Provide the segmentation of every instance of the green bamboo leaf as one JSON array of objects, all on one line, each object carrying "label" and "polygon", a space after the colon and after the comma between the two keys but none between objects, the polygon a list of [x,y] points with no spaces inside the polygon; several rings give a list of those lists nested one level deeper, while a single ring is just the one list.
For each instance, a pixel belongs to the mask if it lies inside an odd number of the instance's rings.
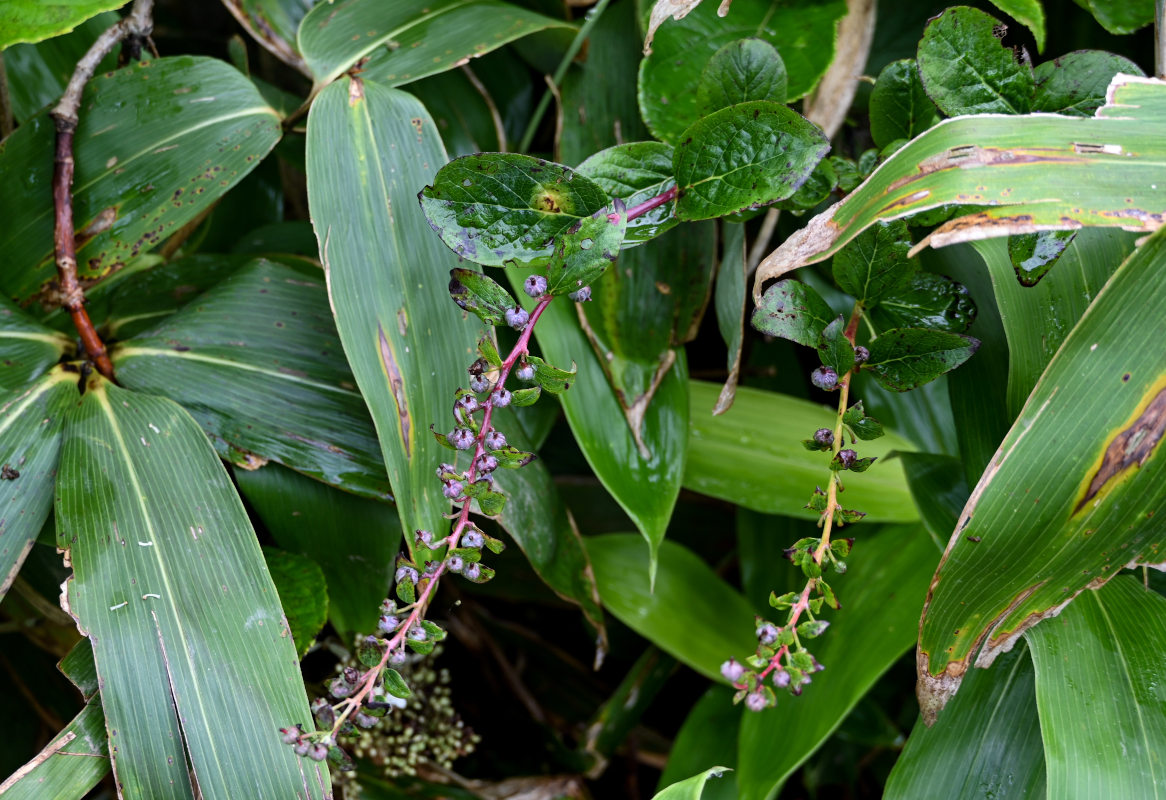
[{"label": "green bamboo leaf", "polygon": [[941,114],[925,91],[919,76],[918,64],[913,58],[891,62],[881,71],[871,92],[869,107],[871,135],[877,147],[884,148],[899,139],[912,139],[940,121]]},{"label": "green bamboo leaf", "polygon": [[544,266],[553,256],[555,241],[572,227],[602,210],[609,200],[598,185],[565,166],[523,155],[497,153],[462,157],[443,166],[432,179],[433,183],[421,190],[419,197],[429,223],[445,243],[461,257],[488,266]]},{"label": "green bamboo leaf", "polygon": [[804,346],[816,348],[822,333],[834,318],[834,313],[824,299],[810,285],[787,279],[771,286],[759,301],[751,319],[752,326],[762,333],[791,340]]},{"label": "green bamboo leaf", "polygon": [[321,798],[330,791],[327,771],[294,755],[279,739],[277,728],[311,719],[293,645],[253,531],[228,476],[198,425],[170,400],[132,393],[93,378],[79,404],[68,413],[57,487],[58,545],[67,551],[75,572],[67,588],[68,609],[92,640],[118,785],[127,796],[193,797],[196,785],[203,796],[283,798],[297,794]]},{"label": "green bamboo leaf", "polygon": [[[932,566],[938,550],[919,524],[882,527],[873,533],[859,534],[850,560],[850,571],[829,581],[842,604],[842,610],[832,614],[830,630],[813,645],[814,656],[826,667],[800,697],[779,699],[777,707],[744,715],[739,735],[738,800],[762,800],[770,796],[830,736],[883,673],[909,649],[914,640],[919,609],[925,595]],[[782,748],[773,748],[774,741],[784,742]],[[862,478],[850,481],[856,487]]]},{"label": "green bamboo leaf", "polygon": [[[1101,585],[1128,564],[1161,562],[1162,531],[1149,514],[1161,501],[1166,469],[1159,444],[1166,418],[1166,351],[1142,345],[1166,337],[1166,236],[1156,233],[1117,270],[1054,356],[963,511],[936,575],[920,629],[919,698],[926,718],[932,719],[956,690],[977,651],[977,664],[987,665],[1023,632],[1055,613],[1085,588]],[[1050,454],[1049,441],[1057,441],[1055,457]]]},{"label": "green bamboo leaf", "polygon": [[705,115],[735,104],[757,100],[785,103],[788,79],[784,63],[774,45],[761,39],[748,38],[729,43],[715,53],[703,70],[697,90]]},{"label": "green bamboo leaf", "polygon": [[1033,70],[1036,87],[1031,111],[1089,118],[1105,103],[1107,87],[1118,73],[1140,76],[1145,74],[1136,64],[1125,57],[1098,50],[1079,50],[1041,64]]},{"label": "green bamboo leaf", "polygon": [[978,671],[969,677],[963,691],[952,701],[951,711],[932,727],[916,724],[886,783],[885,800],[914,800],[927,797],[942,797],[954,800],[980,800],[987,796],[1001,800],[1020,800],[1046,796],[1046,773],[1041,741],[1041,719],[1037,711],[1033,665],[1026,648],[1022,645],[1000,658],[991,670]]},{"label": "green bamboo leaf", "polygon": [[342,343],[373,417],[404,530],[442,531],[449,525],[442,515],[451,508],[432,472],[447,456],[427,430],[430,424],[447,425],[454,391],[467,380],[463,371],[473,360],[479,325],[460,320],[461,313],[443,292],[449,269],[458,266],[457,260],[431,231],[416,201],[416,192],[446,159],[435,127],[424,108],[412,96],[355,78],[328,86],[314,101],[308,124],[307,158],[309,203],[328,278],[328,286]]},{"label": "green bamboo leaf", "polygon": [[[633,521],[648,543],[649,565],[654,572],[655,554],[664,535],[678,496],[686,458],[688,433],[687,364],[681,350],[664,375],[651,402],[646,406],[638,437],[624,420],[622,408],[589,341],[579,325],[575,309],[564,297],[547,305],[534,334],[545,357],[560,364],[575,360],[578,372],[569,389],[559,396],[577,443],[602,484]],[[523,295],[519,297],[529,309],[534,301]],[[513,274],[509,277],[516,289],[521,277]]]},{"label": "green bamboo leaf", "polygon": [[57,471],[62,427],[66,412],[77,400],[77,374],[58,367],[26,386],[0,395],[0,507],[3,511],[0,520],[0,601],[5,596],[52,509],[54,475]]},{"label": "green bamboo leaf", "polygon": [[969,203],[988,207],[943,224],[917,246],[940,247],[958,242],[1052,229],[1070,230],[1090,225],[1148,232],[1156,229],[1164,212],[1158,186],[1166,184],[1166,172],[1159,165],[1166,157],[1156,133],[1166,112],[1166,82],[1123,75],[1110,84],[1112,101],[1093,118],[1079,119],[1048,115],[963,117],[942,122],[897,151],[857,189],[795,233],[761,263],[753,295],[758,298],[762,284],[796,268],[827,258],[876,221],[898,219],[940,206]]},{"label": "green bamboo leaf", "polygon": [[[206,209],[257,166],[280,138],[279,118],[242,74],[223,62],[202,57],[181,56],[142,62],[92,78],[82,96],[83,113],[75,137],[76,170],[73,191],[79,277],[97,279],[140,253],[147,252]],[[54,220],[49,185],[53,168],[54,129],[46,111],[25,123],[0,145],[0,183],[8,188],[0,196],[0,217],[7,221],[0,235],[0,247],[6,255],[2,289],[9,298],[32,299],[56,276],[52,250]],[[124,108],[139,109],[141,114],[125,115]]]},{"label": "green bamboo leaf", "polygon": [[232,14],[263,47],[284,62],[306,74],[307,70],[297,48],[297,30],[303,18],[317,0],[229,0],[225,5]]},{"label": "green bamboo leaf", "polygon": [[1135,236],[1118,231],[1094,229],[1080,231],[1058,260],[1063,266],[1054,270],[1034,287],[1019,286],[1011,277],[1011,253],[1005,253],[1004,240],[986,240],[972,244],[987,266],[1008,345],[1008,409],[1012,419],[1018,414],[1040,376],[1071,330],[1120,264],[1133,250]]},{"label": "green bamboo leaf", "polygon": [[930,98],[948,116],[989,113],[1004,114],[1026,114],[1030,109],[1035,86],[1031,65],[1019,61],[1016,52],[1000,43],[1000,22],[984,11],[964,6],[948,9],[928,23],[919,44],[917,57],[921,81]]},{"label": "green bamboo leaf", "polygon": [[[711,763],[735,764],[737,760],[737,743],[735,737],[725,734],[738,729],[744,708],[732,703],[733,691],[722,685],[714,685],[707,690],[691,709],[674,740],[668,761],[658,783],[658,792]],[[738,800],[736,772],[726,772],[721,778],[706,785],[700,800]]]},{"label": "green bamboo leaf", "polygon": [[706,784],[709,778],[720,778],[727,768],[723,767],[713,767],[701,773],[671,785],[654,795],[653,800],[700,800]]},{"label": "green bamboo leaf", "polygon": [[318,89],[326,86],[363,58],[362,78],[392,87],[454,68],[470,58],[478,57],[519,38],[547,28],[572,28],[566,23],[499,0],[395,0],[389,4],[376,0],[343,0],[319,4],[301,20],[297,44]]},{"label": "green bamboo leaf", "polygon": [[723,18],[717,15],[717,3],[704,2],[681,19],[669,22],[659,28],[652,43],[652,51],[640,65],[638,85],[641,112],[648,127],[657,138],[672,144],[679,142],[683,131],[703,115],[702,102],[696,90],[705,68],[716,53],[724,46],[744,38],[755,37],[770,44],[779,52],[788,75],[785,102],[792,102],[810,93],[834,58],[837,23],[848,11],[843,0],[800,0],[779,3],[772,0],[734,0],[733,11]]},{"label": "green bamboo leaf", "polygon": [[[635,142],[610,147],[595,153],[578,165],[577,172],[591,179],[609,196],[622,198],[626,207],[630,208],[666,192],[677,184],[673,175],[673,147],[659,142]],[[678,221],[675,216],[675,200],[671,200],[628,222],[624,242],[625,247],[651,239],[674,227]],[[563,147],[565,158],[572,152]]]},{"label": "green bamboo leaf", "polygon": [[88,700],[80,712],[45,747],[39,754],[0,784],[0,796],[7,800],[82,800],[110,771],[110,762],[105,718],[100,697],[94,696]]},{"label": "green bamboo leaf", "polygon": [[0,296],[0,347],[3,351],[3,368],[0,372],[0,392],[16,391],[44,373],[49,367],[58,362],[70,344],[68,337],[34,321],[6,299]]},{"label": "green bamboo leaf", "polygon": [[265,545],[263,552],[265,563],[278,592],[278,596],[286,618],[298,657],[302,659],[312,644],[328,617],[329,598],[324,574],[320,566],[308,557]]},{"label": "green bamboo leaf", "polygon": [[88,19],[101,13],[119,8],[123,4],[122,0],[31,0],[11,0],[0,8],[0,51],[15,43],[34,43],[69,32]]},{"label": "green bamboo leaf", "polygon": [[865,305],[872,305],[902,289],[918,270],[908,256],[911,245],[910,234],[904,221],[895,221],[888,223],[881,223],[861,233],[834,257],[832,265],[833,278],[840,288]]},{"label": "green bamboo leaf", "polygon": [[[789,396],[740,386],[732,409],[716,418],[706,413],[718,394],[716,385],[700,381],[689,381],[691,401],[689,457],[684,477],[684,487],[764,513],[817,520],[818,512],[804,508],[812,487],[823,482],[829,457],[807,451],[797,444],[819,428],[832,426],[835,417],[832,409]],[[899,461],[884,458],[891,450],[912,451],[915,446],[891,431],[887,435],[862,447],[862,454],[882,459],[873,471],[846,480],[846,506],[866,511],[873,522],[918,520]]]},{"label": "green bamboo leaf", "polygon": [[246,468],[256,468],[271,459],[325,482],[368,497],[387,498],[388,486],[368,412],[347,367],[330,312],[323,275],[314,266],[307,271],[259,258],[157,325],[114,349],[112,356],[120,382],[129,388],[170,397],[183,405],[205,429],[222,457]]},{"label": "green bamboo leaf", "polygon": [[869,314],[871,321],[882,330],[894,328],[925,328],[963,334],[975,320],[977,309],[966,287],[944,276],[919,270],[905,284],[883,299]]},{"label": "green bamboo leaf", "polygon": [[804,183],[814,168],[831,147],[820,129],[784,105],[765,101],[753,101],[721,109],[695,122],[680,135],[674,157],[674,168],[678,189],[676,215],[683,220],[709,219],[767,205],[788,197]]},{"label": "green bamboo leaf", "polygon": [[305,555],[321,567],[327,584],[328,616],[335,628],[347,639],[358,633],[375,631],[380,606],[392,581],[394,557],[400,548],[400,522],[394,506],[348,494],[274,464],[270,464],[258,470],[235,470],[235,480],[241,492],[282,550]]},{"label": "green bamboo leaf", "polygon": [[896,391],[907,391],[929,382],[966,362],[977,350],[979,342],[972,337],[938,330],[915,328],[885,330],[870,346],[870,357],[862,368],[870,370],[884,387]]},{"label": "green bamboo leaf", "polygon": [[968,499],[969,491],[963,463],[955,457],[929,453],[900,453],[911,494],[919,511],[921,520],[937,546],[941,548],[956,526],[961,511]]},{"label": "green bamboo leaf", "polygon": [[1026,633],[1035,667],[1036,703],[1044,736],[1044,751],[1050,797],[1155,797],[1161,792],[1163,773],[1162,753],[1166,743],[1166,702],[1158,690],[1165,675],[1161,655],[1166,643],[1166,598],[1145,588],[1133,576],[1122,576],[1077,598],[1054,621]]},{"label": "green bamboo leaf", "polygon": [[[649,558],[638,536],[630,534],[608,534],[583,539],[595,571],[596,582],[604,607],[619,620],[691,668],[711,679],[724,683],[725,679],[720,675],[720,665],[731,656],[742,660],[755,650],[754,611],[743,597],[717,576],[712,569],[685,547],[670,541],[661,542],[654,588],[650,584],[648,574]],[[701,592],[692,592],[692,586],[701,586]]]}]

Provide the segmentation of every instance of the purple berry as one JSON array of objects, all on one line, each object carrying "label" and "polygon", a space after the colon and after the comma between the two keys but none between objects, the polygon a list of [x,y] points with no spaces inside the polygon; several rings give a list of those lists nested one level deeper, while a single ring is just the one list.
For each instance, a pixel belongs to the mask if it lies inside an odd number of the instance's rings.
[{"label": "purple berry", "polygon": [[744,674],[745,670],[744,666],[732,658],[721,665],[721,675],[734,684],[739,682]]},{"label": "purple berry", "polygon": [[512,399],[512,393],[504,388],[498,388],[493,391],[490,396],[490,402],[497,407],[505,407],[509,405]]},{"label": "purple berry", "polygon": [[476,397],[472,395],[462,395],[455,400],[454,407],[454,414],[456,419],[463,420],[468,416],[479,409],[480,405]]},{"label": "purple berry", "polygon": [[547,282],[546,278],[540,275],[530,275],[525,280],[523,286],[524,291],[528,296],[537,298],[545,294],[547,287]]},{"label": "purple berry", "polygon": [[336,678],[330,683],[329,688],[330,693],[335,697],[339,699],[347,697],[352,693],[353,687],[342,678]]},{"label": "purple berry", "polygon": [[838,377],[836,372],[833,368],[825,366],[820,366],[811,373],[811,381],[814,386],[826,391],[833,391],[837,385]]},{"label": "purple berry", "polygon": [[756,635],[761,643],[767,645],[773,644],[776,640],[779,632],[777,627],[771,623],[766,623],[757,628]]},{"label": "purple berry", "polygon": [[843,449],[838,452],[836,458],[843,469],[848,469],[854,464],[857,459],[857,452],[851,449]]},{"label": "purple berry", "polygon": [[426,641],[427,637],[427,632],[423,627],[415,626],[408,631],[407,636],[410,639],[416,641]]},{"label": "purple berry", "polygon": [[480,374],[478,375],[471,376],[469,383],[471,390],[479,394],[489,391],[492,385],[491,381],[484,375]]},{"label": "purple berry", "polygon": [[591,298],[591,287],[585,286],[574,292],[569,293],[568,297],[573,301],[578,302],[588,302]]},{"label": "purple berry", "polygon": [[870,356],[869,350],[863,346],[858,346],[854,348],[854,359],[856,365],[860,365],[866,362]]},{"label": "purple berry", "polygon": [[533,382],[535,379],[535,369],[533,365],[523,362],[514,373],[519,380],[526,382]]},{"label": "purple berry", "polygon": [[816,443],[823,446],[831,446],[834,442],[834,435],[833,431],[827,428],[820,428],[815,431],[813,438]]},{"label": "purple berry", "polygon": [[759,691],[748,694],[745,700],[746,707],[750,710],[756,712],[763,710],[769,705],[765,694]]},{"label": "purple berry", "polygon": [[505,319],[507,324],[512,328],[519,331],[523,330],[528,322],[529,316],[528,312],[518,307],[514,307],[505,311]]},{"label": "purple berry", "polygon": [[415,584],[418,580],[418,574],[415,568],[408,566],[401,566],[396,570],[394,579],[395,583],[409,582]]},{"label": "purple berry", "polygon": [[459,481],[450,481],[444,485],[442,492],[445,497],[451,500],[455,500],[462,495],[464,488],[464,484]]},{"label": "purple berry", "polygon": [[335,722],[335,714],[330,704],[323,698],[317,698],[313,702],[310,707],[314,717],[317,721],[319,728],[331,728]]},{"label": "purple berry", "polygon": [[495,429],[486,434],[483,440],[483,444],[487,450],[498,450],[506,447],[507,443],[505,435]]},{"label": "purple berry", "polygon": [[465,450],[470,448],[473,444],[475,438],[473,433],[470,429],[458,427],[452,430],[447,436],[449,443],[459,450]]},{"label": "purple berry", "polygon": [[387,635],[392,635],[400,625],[400,621],[394,616],[383,615],[379,618],[378,625],[378,629],[383,633]]},{"label": "purple berry", "polygon": [[789,686],[791,678],[789,673],[783,669],[774,671],[772,679],[774,684],[777,688],[783,689]]},{"label": "purple berry", "polygon": [[436,471],[437,477],[444,479],[444,475],[447,473],[454,473],[455,469],[453,465],[446,463],[441,463]]},{"label": "purple berry", "polygon": [[370,729],[376,726],[380,719],[359,711],[352,717],[356,725],[364,729]]},{"label": "purple berry", "polygon": [[416,530],[415,538],[417,543],[426,547],[432,547],[432,532],[425,530]]},{"label": "purple berry", "polygon": [[454,555],[449,557],[447,560],[448,569],[453,572],[458,573],[462,571],[465,566],[465,562],[462,557]]},{"label": "purple berry", "polygon": [[461,537],[461,546],[465,548],[479,548],[483,546],[484,540],[483,535],[477,531],[468,531]]},{"label": "purple berry", "polygon": [[402,664],[406,661],[406,654],[403,648],[401,648],[393,652],[389,659],[389,665],[398,666]]},{"label": "purple berry", "polygon": [[281,728],[282,740],[285,744],[293,744],[299,739],[302,734],[302,732],[298,726],[293,726],[288,728]]},{"label": "purple berry", "polygon": [[479,475],[485,475],[494,471],[498,466],[498,459],[492,455],[488,454],[483,454],[476,459],[474,463],[475,472]]},{"label": "purple berry", "polygon": [[481,571],[480,566],[476,563],[470,563],[465,567],[464,576],[471,581],[475,581],[480,577]]},{"label": "purple berry", "polygon": [[300,756],[306,756],[312,748],[312,743],[306,739],[302,739],[297,742],[293,748],[293,751]]},{"label": "purple berry", "polygon": [[315,761],[320,762],[324,761],[327,757],[329,750],[327,746],[321,743],[316,743],[310,747],[307,753],[308,757]]}]

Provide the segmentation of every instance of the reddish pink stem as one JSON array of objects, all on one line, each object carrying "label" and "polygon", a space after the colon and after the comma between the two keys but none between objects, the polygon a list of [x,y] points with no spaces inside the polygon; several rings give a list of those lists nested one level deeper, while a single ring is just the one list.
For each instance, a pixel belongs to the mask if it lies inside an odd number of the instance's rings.
[{"label": "reddish pink stem", "polygon": [[[677,188],[674,184],[670,189],[639,204],[626,211],[627,220],[630,221],[676,198],[677,194]],[[614,222],[618,222],[618,215],[612,214],[608,217]]]}]

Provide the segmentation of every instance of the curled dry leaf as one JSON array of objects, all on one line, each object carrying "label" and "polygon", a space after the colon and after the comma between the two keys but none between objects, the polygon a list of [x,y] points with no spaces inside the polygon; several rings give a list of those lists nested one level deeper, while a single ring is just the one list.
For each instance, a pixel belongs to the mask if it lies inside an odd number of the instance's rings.
[{"label": "curled dry leaf", "polygon": [[[655,32],[663,22],[670,18],[680,20],[700,4],[701,0],[657,0],[651,12],[644,45],[644,55],[651,54],[651,45]],[[727,16],[732,0],[722,0],[717,11],[718,15],[722,17]]]}]

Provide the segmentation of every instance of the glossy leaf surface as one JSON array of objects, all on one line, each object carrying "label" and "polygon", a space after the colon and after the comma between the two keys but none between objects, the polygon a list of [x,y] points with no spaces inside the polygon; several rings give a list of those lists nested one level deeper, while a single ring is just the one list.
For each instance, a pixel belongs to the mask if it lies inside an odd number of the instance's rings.
[{"label": "glossy leaf surface", "polygon": [[992,4],[1022,24],[1030,30],[1036,42],[1038,51],[1044,51],[1046,34],[1044,10],[1040,0],[992,0]]},{"label": "glossy leaf surface", "polygon": [[919,44],[917,59],[922,83],[931,99],[948,116],[967,114],[1025,114],[1030,110],[1034,88],[1033,70],[1029,64],[1020,62],[1012,49],[1004,46],[996,34],[999,22],[987,13],[964,5],[948,9],[930,21]]},{"label": "glossy leaf surface", "polygon": [[[884,671],[910,648],[915,635],[919,611],[937,549],[920,525],[897,525],[872,530],[861,525],[852,530],[857,534],[850,571],[830,581],[842,604],[841,610],[831,615],[831,628],[814,644],[813,652],[826,669],[816,675],[800,698],[781,697],[776,707],[744,716],[739,735],[739,800],[765,800],[825,741]],[[869,473],[851,479],[848,485],[858,486],[862,479],[878,470],[878,465]],[[775,740],[785,743],[779,750],[772,747]],[[789,737],[788,731],[798,731],[797,737]]]},{"label": "glossy leaf surface", "polygon": [[788,197],[805,182],[815,166],[829,150],[829,142],[818,128],[785,106],[767,101],[754,101],[725,108],[701,118],[681,134],[674,156],[674,169],[678,187],[677,216],[683,220],[708,219],[767,205]]},{"label": "glossy leaf surface", "polygon": [[45,747],[36,757],[0,784],[0,795],[6,800],[82,800],[103,779],[110,769],[105,717],[99,695],[88,700],[80,712]]},{"label": "glossy leaf surface", "polygon": [[2,369],[0,369],[0,392],[16,390],[43,374],[47,369],[57,362],[70,344],[67,337],[36,322],[4,298],[0,298],[0,351],[3,355]]},{"label": "glossy leaf surface", "polygon": [[[578,165],[577,172],[591,179],[609,196],[623,198],[626,208],[631,208],[671,189],[676,183],[673,174],[673,150],[671,146],[658,142],[634,142],[610,147],[595,153]],[[677,224],[674,199],[627,222],[625,246],[649,240],[663,233]]]},{"label": "glossy leaf surface", "polygon": [[697,90],[705,114],[740,103],[758,100],[785,103],[788,79],[784,63],[773,45],[761,39],[748,38],[729,43],[716,52],[703,70]]},{"label": "glossy leaf surface", "polygon": [[707,782],[711,779],[720,778],[726,769],[722,767],[713,767],[704,772],[678,782],[657,793],[652,800],[700,800]]},{"label": "glossy leaf surface", "polygon": [[888,329],[870,344],[870,357],[863,368],[870,370],[884,387],[897,391],[907,391],[929,382],[964,363],[974,355],[980,342],[970,337],[945,331],[916,328]]},{"label": "glossy leaf surface", "polygon": [[441,516],[451,508],[432,472],[446,453],[427,431],[430,424],[448,425],[454,390],[468,379],[462,371],[473,361],[479,326],[466,321],[445,291],[449,271],[458,261],[429,228],[415,197],[445,157],[437,132],[423,106],[408,94],[352,79],[331,85],[318,96],[310,113],[307,149],[309,203],[327,275],[329,293],[344,350],[373,418],[404,530],[444,531],[448,524]]},{"label": "glossy leaf surface", "polygon": [[[1159,445],[1166,419],[1166,352],[1129,338],[1128,330],[1139,330],[1151,340],[1166,336],[1166,280],[1160,267],[1166,257],[1166,236],[1154,235],[1120,267],[1054,356],[966,506],[936,574],[920,630],[919,693],[925,716],[932,720],[955,691],[978,650],[977,664],[986,665],[1026,630],[1057,611],[1085,588],[1101,585],[1127,564],[1163,562],[1161,529],[1149,515],[1160,502],[1166,464]],[[1048,441],[1058,441],[1055,459],[1049,456]]]},{"label": "glossy leaf surface", "polygon": [[[825,479],[828,457],[804,450],[798,443],[812,435],[817,428],[832,426],[835,415],[831,409],[790,396],[739,386],[733,408],[716,418],[707,413],[720,391],[715,384],[692,380],[689,385],[692,405],[688,463],[684,478],[684,487],[761,512],[817,520],[818,512],[804,508],[814,487]],[[884,459],[870,471],[846,480],[846,506],[866,510],[870,521],[910,521],[918,518],[898,461]],[[863,454],[884,458],[890,450],[914,450],[910,443],[892,432],[863,446]]]},{"label": "glossy leaf surface", "polygon": [[5,596],[52,508],[54,477],[57,471],[62,427],[66,412],[78,399],[77,374],[57,368],[34,382],[0,396],[0,533],[0,601]]},{"label": "glossy leaf surface", "polygon": [[329,600],[325,578],[320,566],[306,556],[271,547],[263,547],[263,554],[268,571],[276,587],[281,605],[299,658],[303,658],[327,619]]},{"label": "glossy leaf surface", "polygon": [[1091,117],[1105,102],[1107,89],[1113,78],[1120,73],[1139,76],[1143,75],[1141,68],[1127,58],[1100,50],[1083,50],[1072,52],[1037,66],[1034,71],[1035,89],[1031,111],[1053,113],[1077,117]]},{"label": "glossy leaf surface", "polygon": [[1019,646],[999,659],[990,670],[975,671],[960,694],[952,701],[950,712],[930,728],[918,721],[888,779],[884,796],[888,800],[913,800],[925,797],[941,797],[963,800],[979,800],[987,796],[1004,800],[1019,800],[1046,795],[1045,761],[1035,693],[1033,664],[1026,647]]},{"label": "glossy leaf surface", "polygon": [[1166,644],[1166,597],[1145,588],[1132,576],[1122,576],[1097,590],[1083,593],[1055,619],[1026,633],[1035,667],[1036,703],[1041,715],[1049,795],[1085,798],[1157,796],[1162,788],[1163,766],[1161,755],[1166,744],[1166,702],[1159,691],[1164,671],[1161,654]]},{"label": "glossy leaf surface", "polygon": [[555,239],[603,208],[610,201],[598,185],[565,166],[519,154],[479,154],[456,159],[440,169],[430,186],[425,186],[420,195],[421,205],[431,226],[450,249],[467,260],[489,266],[546,264],[552,257]]},{"label": "glossy leaf surface", "polygon": [[787,339],[807,347],[816,348],[822,332],[834,318],[834,312],[817,291],[807,284],[787,278],[769,288],[757,304],[751,319],[752,326],[762,333]]},{"label": "glossy leaf surface", "polygon": [[0,51],[15,43],[33,43],[69,32],[88,19],[103,12],[119,8],[123,3],[119,0],[8,0],[0,10]]},{"label": "glossy leaf surface", "polygon": [[898,139],[912,139],[940,121],[941,117],[938,109],[925,91],[920,80],[917,62],[913,59],[905,59],[889,63],[880,73],[871,93],[869,105],[871,135],[876,145],[882,149]]},{"label": "glossy leaf surface", "polygon": [[[75,136],[74,154],[76,167],[73,191],[79,277],[96,279],[150,249],[203,211],[254,168],[280,138],[279,118],[248,79],[224,62],[202,57],[178,56],[140,63],[96,77],[87,84],[81,101],[85,110]],[[0,196],[0,217],[6,220],[0,239],[7,263],[0,285],[8,297],[27,299],[37,294],[56,274],[53,258],[53,212],[50,183],[53,167],[54,125],[44,112],[26,123],[0,145],[0,182],[7,188]]]},{"label": "glossy leaf surface", "polygon": [[[274,733],[280,726],[309,720],[307,702],[285,620],[250,524],[227,474],[198,425],[172,401],[129,392],[95,379],[67,419],[57,490],[58,545],[68,550],[75,574],[66,591],[70,610],[93,643],[116,778],[127,796],[193,797],[195,782],[203,796],[322,797],[330,791],[326,771],[297,757]],[[206,664],[230,665],[208,671]]]},{"label": "glossy leaf surface", "polygon": [[526,35],[552,27],[570,27],[565,23],[499,0],[342,0],[338,2],[318,4],[300,23],[298,44],[318,88],[330,83],[361,59],[368,59],[362,67],[361,77],[392,88],[457,66],[459,62],[482,55]]},{"label": "glossy leaf surface", "polygon": [[860,234],[838,253],[833,258],[832,270],[835,281],[841,289],[866,305],[873,305],[888,295],[896,294],[912,277],[917,269],[907,256],[912,241],[906,225],[901,220],[888,223],[880,223]]},{"label": "glossy leaf surface", "polygon": [[1079,0],[1078,4],[1087,9],[1106,30],[1114,34],[1127,34],[1151,23],[1154,19],[1154,4],[1149,0]]},{"label": "glossy leaf surface", "polygon": [[315,267],[308,272],[270,261],[256,260],[158,325],[118,347],[113,355],[118,378],[126,387],[170,397],[180,403],[204,426],[222,457],[251,469],[271,459],[311,476],[365,496],[387,498],[389,491],[368,411],[348,369],[330,313],[323,277]]},{"label": "glossy leaf surface", "polygon": [[[639,537],[629,534],[608,534],[583,539],[595,571],[597,585],[605,608],[619,620],[691,668],[711,679],[721,682],[720,665],[731,656],[741,660],[756,649],[756,638],[753,625],[754,611],[743,597],[721,579],[697,556],[681,545],[668,541],[661,543],[654,587],[650,586],[648,574],[648,553]],[[693,585],[702,587],[701,592],[692,592]]]},{"label": "glossy leaf surface", "polygon": [[735,0],[731,12],[723,18],[717,15],[717,3],[705,1],[679,21],[670,21],[659,29],[652,44],[652,52],[640,65],[638,84],[641,109],[645,123],[657,138],[675,144],[681,140],[681,133],[703,115],[701,100],[694,88],[698,86],[704,69],[717,51],[727,44],[748,37],[756,37],[776,47],[784,63],[788,77],[786,102],[799,99],[813,89],[833,59],[836,24],[846,14],[847,4],[841,0],[799,0],[789,3],[772,0]]},{"label": "glossy leaf surface", "polygon": [[944,276],[928,272],[919,271],[889,297],[884,298],[870,313],[870,318],[880,330],[895,328],[925,328],[956,333],[965,333],[976,318],[976,307],[966,287]]}]

